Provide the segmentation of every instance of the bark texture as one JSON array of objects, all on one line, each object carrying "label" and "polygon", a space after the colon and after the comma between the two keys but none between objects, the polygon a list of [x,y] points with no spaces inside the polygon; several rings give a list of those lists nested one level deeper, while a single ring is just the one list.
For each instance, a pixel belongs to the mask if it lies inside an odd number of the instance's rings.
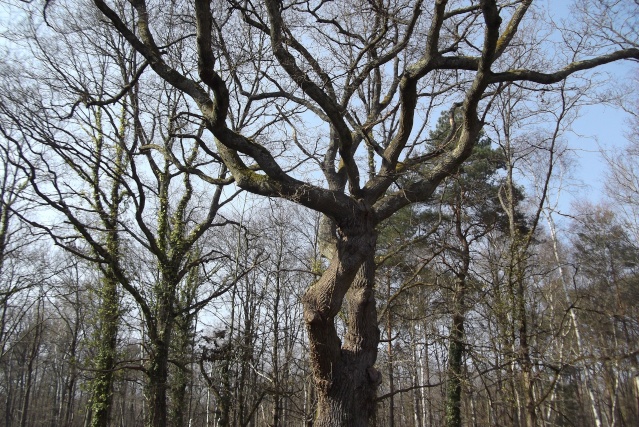
[{"label": "bark texture", "polygon": [[[374,368],[379,337],[374,291],[374,257],[376,234],[371,221],[363,213],[361,222],[355,221],[356,226],[340,227],[336,255],[319,281],[309,288],[304,298],[305,315],[310,345],[310,356],[318,394],[317,415],[314,426],[368,426],[375,413],[374,397],[382,375]],[[345,299],[346,303],[344,312],[346,331],[343,344],[338,335],[335,320]]]}]

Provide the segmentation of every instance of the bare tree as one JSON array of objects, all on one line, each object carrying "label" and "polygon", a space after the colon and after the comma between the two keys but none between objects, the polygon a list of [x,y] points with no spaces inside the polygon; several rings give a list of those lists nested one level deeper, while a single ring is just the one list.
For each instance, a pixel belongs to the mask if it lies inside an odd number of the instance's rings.
[{"label": "bare tree", "polygon": [[[168,62],[160,45],[171,51],[173,40],[153,30],[176,18],[149,12],[166,8],[140,0],[131,3],[137,18],[136,26],[110,5],[100,0],[93,3],[160,76],[196,102],[208,130],[215,137],[218,151],[240,187],[257,194],[287,198],[326,215],[335,226],[334,249],[326,252],[332,260],[320,280],[308,288],[304,299],[310,354],[319,399],[316,425],[365,425],[374,412],[374,394],[381,375],[374,367],[379,337],[374,292],[375,225],[407,205],[428,199],[439,183],[469,157],[491,103],[491,94],[509,83],[529,81],[543,85],[558,82],[571,74],[620,59],[638,58],[639,52],[635,47],[618,46],[593,57],[587,51],[555,69],[519,69],[517,64],[501,61],[514,40],[519,40],[518,27],[530,10],[530,0],[500,6],[495,0],[459,6],[438,0],[430,11],[424,11],[421,3],[388,5],[360,3],[347,6],[360,11],[356,17],[336,5],[266,1],[261,5],[230,2],[221,9],[204,0],[183,11],[191,17],[189,30],[196,33],[192,46],[197,53],[197,74]],[[456,90],[462,117],[451,127],[450,144],[429,153],[423,146],[417,112],[439,93],[452,94]],[[327,188],[296,178],[285,158],[278,158],[277,142],[292,143],[306,159],[315,160],[325,177]],[[284,112],[292,102],[327,124],[323,155],[316,151],[307,134],[301,141],[293,112]],[[294,133],[277,137],[266,119],[254,131],[234,125],[239,118],[232,112],[264,107],[273,104],[273,117]],[[371,146],[378,165],[363,185],[356,155],[362,146]],[[396,178],[427,162],[430,167],[419,178],[399,188]],[[251,44],[253,70],[246,70],[246,60],[235,49],[238,36]],[[346,333],[340,338],[334,320],[346,300]],[[325,50],[315,51],[306,41],[320,41]],[[239,28],[237,36],[229,28]]]},{"label": "bare tree", "polygon": [[[48,15],[47,31],[35,31],[41,23],[37,14],[32,15],[24,41],[42,57],[36,68],[19,71],[4,83],[13,88],[2,96],[1,109],[7,124],[1,131],[20,157],[14,164],[28,179],[30,198],[41,208],[21,215],[22,220],[48,235],[56,245],[96,265],[102,275],[97,294],[100,303],[96,318],[95,341],[98,349],[92,368],[94,375],[89,421],[93,425],[108,426],[112,415],[114,377],[120,369],[133,368],[144,371],[150,408],[147,414],[149,425],[183,424],[184,394],[179,392],[168,401],[169,382],[180,377],[169,375],[171,362],[178,366],[177,373],[186,368],[183,352],[192,346],[193,319],[206,304],[231,288],[242,273],[232,274],[228,257],[213,239],[203,242],[213,229],[230,223],[218,212],[238,194],[237,189],[224,194],[224,187],[233,180],[217,157],[204,159],[201,146],[196,143],[202,132],[200,120],[194,118],[181,93],[160,80],[150,81],[143,88],[138,81],[147,64],[138,64],[139,57],[124,45],[122,38],[90,14],[84,15],[79,11],[59,10]],[[136,305],[144,322],[145,355],[126,362],[118,360],[119,327],[124,308],[120,301],[126,294]],[[113,49],[95,62],[85,61],[103,44]],[[66,52],[64,64],[48,56],[54,45],[59,53]],[[111,98],[104,92],[113,87],[125,86],[130,89]],[[57,102],[67,103],[69,111],[61,116]],[[48,90],[55,92],[55,97],[40,96]],[[47,79],[56,83],[46,87],[41,84]],[[176,389],[184,389],[180,379]],[[168,411],[170,401],[176,411]]]},{"label": "bare tree", "polygon": [[[331,2],[252,2],[197,0],[193,5],[172,2],[135,0],[129,2],[94,0],[93,5],[136,53],[136,66],[129,69],[130,80],[118,81],[119,87],[92,88],[86,93],[75,92],[79,101],[62,109],[74,111],[91,95],[90,105],[165,83],[182,103],[179,110],[197,121],[189,137],[194,151],[183,150],[183,144],[143,141],[126,147],[132,165],[138,149],[163,155],[167,169],[154,169],[159,191],[166,173],[202,179],[204,183],[221,184],[226,176],[211,174],[207,161],[222,161],[239,187],[262,196],[284,198],[323,214],[322,252],[329,262],[321,277],[307,288],[303,300],[311,363],[319,401],[315,425],[367,425],[375,413],[375,395],[382,376],[375,366],[380,333],[375,298],[375,258],[377,227],[404,207],[428,200],[442,181],[457,171],[471,153],[496,98],[507,86],[525,84],[529,89],[554,84],[573,74],[615,61],[639,58],[635,35],[612,44],[590,32],[579,32],[583,40],[565,37],[566,46],[554,46],[556,57],[551,63],[542,60],[548,46],[538,33],[519,31],[529,22],[540,19],[530,0],[510,1],[449,2],[444,0],[387,3],[360,1],[338,4]],[[151,338],[153,354],[165,354],[167,334],[173,325],[166,313],[165,301],[158,304],[158,322],[130,285],[121,280],[145,313],[150,331],[160,328]],[[432,149],[428,144],[428,116],[436,106],[450,110],[451,125],[443,143]],[[536,60],[524,65],[514,53],[522,45]],[[147,187],[133,175],[135,195]],[[196,152],[203,163],[190,161],[187,152]],[[161,401],[164,384],[159,382],[155,396]],[[172,248],[184,255],[184,239]],[[98,56],[114,52],[114,46],[108,45]],[[55,50],[45,48],[42,55],[55,57]],[[142,203],[136,204],[138,218],[145,211]],[[75,84],[74,79],[61,80],[62,87]],[[164,417],[153,418],[153,425],[163,425]],[[184,217],[177,213],[178,228],[184,225]],[[163,83],[147,76],[152,69]],[[48,12],[66,3],[60,2],[46,8]],[[152,233],[138,221],[145,237]],[[339,327],[339,312],[343,312],[344,328]],[[177,271],[167,264],[166,277]],[[155,249],[155,237],[144,242]],[[164,371],[164,362],[150,368]],[[524,348],[521,360],[529,365]],[[178,271],[187,274],[182,263]]]}]

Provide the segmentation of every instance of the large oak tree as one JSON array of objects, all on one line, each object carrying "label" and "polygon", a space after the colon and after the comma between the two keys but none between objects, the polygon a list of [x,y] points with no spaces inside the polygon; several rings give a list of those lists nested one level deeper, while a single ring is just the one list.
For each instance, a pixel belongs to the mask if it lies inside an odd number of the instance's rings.
[{"label": "large oak tree", "polygon": [[[563,38],[565,46],[553,45],[553,61],[546,60],[550,47],[535,29],[540,16],[530,0],[508,1],[352,1],[348,2],[199,0],[188,2],[156,0],[93,0],[93,4],[143,59],[135,77],[151,71],[190,98],[200,111],[197,116],[206,132],[190,141],[211,157],[222,160],[239,187],[259,195],[288,199],[325,215],[322,230],[323,254],[330,262],[321,276],[304,294],[304,308],[314,380],[318,395],[317,426],[364,426],[373,417],[380,374],[375,368],[379,335],[374,291],[376,226],[406,206],[428,200],[441,182],[457,170],[471,153],[496,97],[509,84],[531,89],[560,82],[573,74],[618,60],[639,59],[636,41],[599,39],[587,33]],[[450,131],[437,146],[430,144],[427,126],[430,113],[450,108]],[[344,333],[336,325],[337,316],[343,309]]]}]

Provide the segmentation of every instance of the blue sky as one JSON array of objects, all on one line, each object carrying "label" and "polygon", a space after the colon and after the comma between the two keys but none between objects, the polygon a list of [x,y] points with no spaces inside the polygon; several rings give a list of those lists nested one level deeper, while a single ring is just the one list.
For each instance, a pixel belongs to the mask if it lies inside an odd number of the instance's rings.
[{"label": "blue sky", "polygon": [[[602,148],[606,150],[623,148],[627,143],[626,135],[628,124],[629,115],[620,108],[610,105],[596,104],[582,108],[579,118],[573,123],[573,132],[565,136],[573,150],[575,164],[572,173],[572,177],[578,185],[564,192],[560,205],[561,210],[568,213],[573,202],[586,200],[595,203],[605,201],[604,181],[607,167],[600,152]],[[635,77],[639,72],[639,64],[627,61],[610,64],[599,69],[609,73],[610,80],[603,89],[619,90]],[[565,20],[570,20],[571,14],[570,10],[574,1],[565,1],[548,0],[537,4],[552,11],[552,18],[558,21]],[[639,97],[639,90],[635,90],[631,97]]]},{"label": "blue sky", "polygon": [[[566,136],[575,156],[574,178],[585,185],[573,194],[566,193],[567,200],[561,202],[563,209],[568,208],[573,200],[587,199],[592,202],[602,201],[605,197],[603,186],[607,167],[599,149],[619,149],[627,144],[626,133],[628,129],[628,123],[629,115],[620,108],[611,105],[600,104],[584,107],[581,111],[581,115],[573,125],[573,132]],[[607,71],[611,72],[611,79],[609,83],[614,89],[617,82],[627,81],[633,73],[637,73],[637,65],[627,62],[607,67]]]}]

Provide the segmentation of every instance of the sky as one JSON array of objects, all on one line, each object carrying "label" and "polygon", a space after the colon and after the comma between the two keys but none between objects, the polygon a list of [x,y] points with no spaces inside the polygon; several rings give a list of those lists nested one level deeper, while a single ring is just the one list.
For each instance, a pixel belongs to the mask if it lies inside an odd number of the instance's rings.
[{"label": "sky", "polygon": [[[572,183],[563,193],[558,208],[562,213],[570,213],[572,205],[576,202],[587,201],[593,203],[605,202],[605,191],[604,186],[607,167],[600,150],[618,150],[624,147],[628,142],[625,136],[628,129],[629,114],[624,111],[619,107],[603,104],[596,104],[581,108],[580,117],[573,123],[572,132],[564,136],[572,150],[573,162],[571,173]],[[639,66],[638,62],[622,61],[597,68],[597,72],[603,71],[609,74],[610,79],[602,89],[615,91],[626,90],[628,86],[627,82],[632,81],[639,73]],[[556,0],[541,0],[537,5],[553,12],[551,18],[557,22],[564,20],[570,23],[572,4],[580,1]],[[635,88],[633,97],[639,97],[639,88]]]},{"label": "sky", "polygon": [[[595,203],[605,200],[604,182],[607,167],[600,152],[602,148],[606,150],[619,149],[625,146],[628,142],[625,136],[627,132],[629,115],[620,108],[611,105],[600,104],[583,107],[580,116],[573,125],[573,131],[566,136],[575,158],[573,173],[574,179],[582,184],[565,193],[565,198],[559,207],[563,210],[569,209],[573,201],[586,200]],[[618,82],[626,81],[632,74],[637,72],[637,64],[626,63],[618,64],[606,68],[611,74],[610,86],[614,89]]]}]

